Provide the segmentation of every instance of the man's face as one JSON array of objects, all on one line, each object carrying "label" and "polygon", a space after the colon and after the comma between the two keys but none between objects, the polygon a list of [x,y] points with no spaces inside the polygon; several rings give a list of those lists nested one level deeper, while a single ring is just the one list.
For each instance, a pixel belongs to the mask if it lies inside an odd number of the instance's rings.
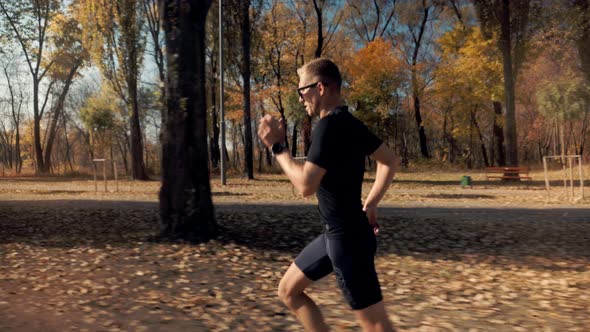
[{"label": "man's face", "polygon": [[317,77],[312,77],[305,72],[302,72],[300,76],[298,92],[299,94],[299,101],[303,103],[309,116],[312,117],[315,115],[319,114],[320,106],[320,96],[318,83],[319,79],[315,80],[313,79]]}]

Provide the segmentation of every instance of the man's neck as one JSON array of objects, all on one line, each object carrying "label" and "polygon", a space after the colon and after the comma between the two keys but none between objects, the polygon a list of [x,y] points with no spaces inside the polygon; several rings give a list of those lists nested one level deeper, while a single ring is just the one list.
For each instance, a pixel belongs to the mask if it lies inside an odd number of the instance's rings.
[{"label": "man's neck", "polygon": [[339,97],[337,98],[332,99],[334,100],[328,100],[323,106],[320,111],[320,119],[330,114],[333,110],[339,106],[345,105],[344,104],[343,100]]}]

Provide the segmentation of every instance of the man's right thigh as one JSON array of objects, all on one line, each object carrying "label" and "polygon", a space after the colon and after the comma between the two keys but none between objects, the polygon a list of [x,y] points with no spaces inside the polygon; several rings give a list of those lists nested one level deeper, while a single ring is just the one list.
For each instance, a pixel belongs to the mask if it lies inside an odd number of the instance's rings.
[{"label": "man's right thigh", "polygon": [[309,243],[300,253],[295,259],[294,263],[305,276],[312,281],[316,281],[324,277],[333,272],[333,264],[328,254],[327,245],[327,240],[326,235],[322,233]]},{"label": "man's right thigh", "polygon": [[327,253],[325,236],[322,234],[317,237],[304,248],[291,265],[282,278],[279,287],[279,292],[286,292],[292,294],[296,294],[304,291],[304,289],[314,282],[324,277],[333,271],[332,263]]}]

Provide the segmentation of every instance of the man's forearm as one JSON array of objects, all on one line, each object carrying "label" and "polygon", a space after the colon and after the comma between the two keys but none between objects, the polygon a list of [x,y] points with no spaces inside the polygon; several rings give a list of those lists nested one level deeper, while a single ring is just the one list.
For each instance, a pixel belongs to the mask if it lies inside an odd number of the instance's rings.
[{"label": "man's forearm", "polygon": [[284,152],[276,156],[276,158],[284,172],[295,187],[304,197],[314,194],[319,188],[322,178],[326,172],[326,170],[308,161],[307,161],[302,165],[294,160],[289,154]]},{"label": "man's forearm", "polygon": [[277,161],[288,178],[295,187],[300,193],[304,193],[304,177],[303,166],[295,161],[290,155],[289,151],[285,150],[286,151],[275,156]]},{"label": "man's forearm", "polygon": [[396,171],[395,163],[389,164],[378,163],[377,164],[376,179],[366,200],[365,205],[377,206],[387,191],[392,182],[394,176]]}]

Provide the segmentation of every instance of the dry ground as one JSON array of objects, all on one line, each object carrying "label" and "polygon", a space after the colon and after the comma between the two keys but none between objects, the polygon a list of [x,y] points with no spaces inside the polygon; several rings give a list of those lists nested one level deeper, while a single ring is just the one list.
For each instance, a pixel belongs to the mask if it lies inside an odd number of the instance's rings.
[{"label": "dry ground", "polygon": [[[320,231],[314,199],[304,200],[297,197],[283,176],[264,176],[254,182],[230,177],[228,186],[220,186],[218,180],[213,180],[213,195],[223,236],[205,245],[151,243],[145,240],[157,231],[157,182],[121,181],[119,192],[95,192],[93,181],[50,178],[0,178],[0,331],[302,331],[300,327],[276,297],[276,287],[281,275],[301,248]],[[391,319],[401,331],[589,331],[590,325],[590,203],[587,199],[572,204],[556,191],[547,197],[541,175],[533,174],[535,181],[516,184],[485,181],[482,174],[459,172],[402,173],[386,197],[380,213],[382,228],[376,262]],[[359,331],[358,326],[342,299],[333,277],[328,277],[310,289],[310,295],[320,304],[333,331]],[[462,174],[473,176],[475,182],[472,188],[461,189],[457,183]]]}]

